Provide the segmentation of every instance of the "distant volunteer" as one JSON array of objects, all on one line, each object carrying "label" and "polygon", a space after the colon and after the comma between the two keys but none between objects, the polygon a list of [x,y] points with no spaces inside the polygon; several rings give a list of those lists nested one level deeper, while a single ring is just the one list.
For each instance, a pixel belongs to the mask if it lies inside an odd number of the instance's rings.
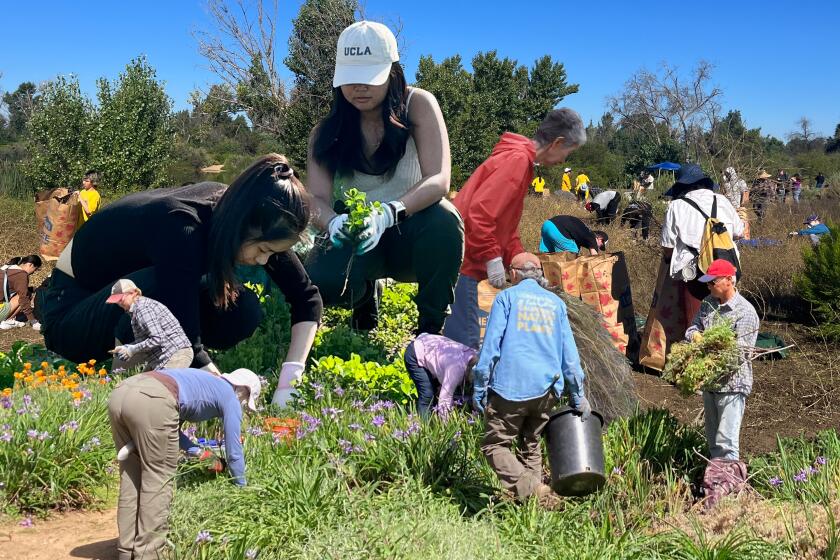
[{"label": "distant volunteer", "polygon": [[[37,255],[29,255],[24,257],[12,259],[0,272],[0,282],[2,282],[2,301],[0,301],[0,329],[7,330],[28,325],[37,330],[41,330],[41,323],[35,318],[29,288],[29,279],[42,265],[42,259]],[[19,313],[26,317],[26,322],[16,321]]]},{"label": "distant volunteer", "polygon": [[108,401],[108,413],[116,450],[131,449],[119,461],[120,483],[117,517],[119,534],[117,547],[119,560],[156,559],[163,553],[168,529],[168,519],[180,450],[196,457],[201,450],[179,429],[183,421],[198,422],[219,418],[224,436],[226,462],[233,482],[240,487],[246,485],[245,460],[241,443],[242,408],[255,413],[262,386],[259,377],[245,368],[219,376],[197,369],[170,369],[163,371],[151,371],[126,378],[112,392]]},{"label": "distant volunteer", "polygon": [[586,141],[585,128],[579,114],[568,107],[549,112],[537,128],[533,139],[510,132],[504,133],[490,155],[473,173],[459,192],[455,204],[463,217],[465,229],[465,254],[459,277],[451,316],[447,320],[444,335],[466,346],[477,349],[480,335],[478,296],[478,283],[486,279],[493,287],[502,288],[506,280],[506,271],[515,256],[526,252],[519,237],[519,225],[535,164],[546,167],[562,163],[569,155]]},{"label": "distant volunteer", "polygon": [[575,187],[577,196],[580,201],[586,201],[590,199],[590,191],[589,193],[590,179],[582,169],[575,179]]},{"label": "distant volunteer", "polygon": [[[448,134],[438,102],[430,92],[407,85],[393,33],[385,25],[364,20],[348,26],[339,36],[333,84],[333,100],[329,113],[317,124],[310,137],[306,187],[313,196],[313,220],[326,239],[308,255],[306,267],[328,305],[341,305],[353,309],[352,325],[365,331],[378,326],[378,280],[385,278],[417,283],[418,332],[440,334],[450,304],[463,254],[463,224],[453,205],[445,198],[450,188],[451,164]],[[346,232],[348,213],[343,202],[345,193],[354,188],[365,193],[367,202],[380,201],[382,209],[365,220],[363,231],[351,239]]]},{"label": "distant volunteer", "polygon": [[228,186],[209,181],[181,187],[150,190],[128,195],[96,212],[62,252],[41,305],[46,347],[75,362],[107,358],[110,348],[135,342],[130,318],[118,306],[106,304],[113,285],[120,278],[131,280],[144,294],[168,307],[191,342],[194,356],[191,366],[218,373],[205,348],[226,349],[249,337],[261,322],[263,313],[256,293],[243,286],[236,273],[236,267],[263,267],[291,307],[291,339],[280,374],[281,386],[300,378],[323,310],[318,289],[314,286],[291,247],[300,240],[310,220],[310,199],[284,156],[271,154],[259,158]]},{"label": "distant volunteer", "polygon": [[789,237],[800,236],[807,236],[814,246],[818,245],[822,236],[830,233],[830,229],[820,220],[819,216],[815,214],[812,214],[807,217],[803,223],[808,227],[797,231],[793,231],[789,233]]},{"label": "distant volunteer", "polygon": [[549,253],[566,251],[575,253],[587,251],[591,255],[597,255],[600,250],[605,250],[609,238],[605,231],[593,231],[581,220],[575,216],[565,215],[558,215],[545,221],[541,228],[540,252]]},{"label": "distant volunteer", "polygon": [[618,213],[618,208],[621,197],[615,190],[607,190],[596,195],[591,201],[586,204],[586,209],[590,212],[595,212],[597,218],[595,223],[604,224],[610,224],[614,220]]}]

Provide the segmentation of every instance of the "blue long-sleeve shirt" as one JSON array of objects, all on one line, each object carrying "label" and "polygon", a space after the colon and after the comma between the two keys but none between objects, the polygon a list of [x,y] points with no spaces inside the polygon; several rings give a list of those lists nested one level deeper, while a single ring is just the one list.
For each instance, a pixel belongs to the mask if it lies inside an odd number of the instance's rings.
[{"label": "blue long-sleeve shirt", "polygon": [[577,244],[572,240],[563,235],[552,221],[546,220],[543,224],[541,230],[541,238],[539,248],[540,252],[561,252],[565,251],[577,253],[579,249]]},{"label": "blue long-sleeve shirt", "polygon": [[[201,370],[185,368],[187,369],[167,369],[163,373],[172,377],[178,385],[179,399],[179,413],[180,421],[202,422],[220,416],[223,424],[227,465],[235,483],[241,486],[245,486],[245,463],[241,440],[242,409],[231,384],[224,379]],[[181,431],[179,437],[180,448],[187,451],[196,445]]]},{"label": "blue long-sleeve shirt", "polygon": [[540,287],[535,280],[528,279],[497,294],[489,317],[484,341],[474,373],[476,391],[485,391],[488,387],[505,399],[512,401],[522,401],[540,397],[553,388],[558,397],[565,389],[576,407],[584,395],[584,374],[568,318],[565,303],[556,295]]},{"label": "blue long-sleeve shirt", "polygon": [[820,223],[815,225],[808,228],[804,229],[798,231],[798,235],[819,235],[828,234],[830,230],[824,223]]}]

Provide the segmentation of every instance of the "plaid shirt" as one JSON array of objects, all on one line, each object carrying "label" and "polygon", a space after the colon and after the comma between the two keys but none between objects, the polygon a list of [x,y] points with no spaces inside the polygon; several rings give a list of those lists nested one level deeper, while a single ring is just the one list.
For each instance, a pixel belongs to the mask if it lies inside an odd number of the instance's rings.
[{"label": "plaid shirt", "polygon": [[193,347],[178,321],[166,306],[156,300],[140,296],[130,308],[131,324],[135,339],[135,344],[127,345],[133,352],[144,355],[148,369],[156,369],[166,364],[176,351]]},{"label": "plaid shirt", "polygon": [[739,367],[731,376],[716,392],[738,392],[748,396],[752,390],[753,379],[752,364],[751,360],[759,329],[759,319],[754,308],[740,293],[736,292],[735,296],[724,304],[720,304],[715,297],[709,296],[704,299],[700,308],[691,325],[686,332],[686,339],[690,341],[695,332],[702,332],[720,318],[729,318],[736,333],[740,357]]}]

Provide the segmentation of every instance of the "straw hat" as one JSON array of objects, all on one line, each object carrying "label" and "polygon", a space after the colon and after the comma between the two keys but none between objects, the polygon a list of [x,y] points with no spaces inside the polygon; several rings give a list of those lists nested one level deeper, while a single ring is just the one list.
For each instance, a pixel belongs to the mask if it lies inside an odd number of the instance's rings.
[{"label": "straw hat", "polygon": [[760,179],[764,179],[771,178],[771,175],[766,172],[767,171],[762,170],[760,174],[759,174],[757,178]]}]

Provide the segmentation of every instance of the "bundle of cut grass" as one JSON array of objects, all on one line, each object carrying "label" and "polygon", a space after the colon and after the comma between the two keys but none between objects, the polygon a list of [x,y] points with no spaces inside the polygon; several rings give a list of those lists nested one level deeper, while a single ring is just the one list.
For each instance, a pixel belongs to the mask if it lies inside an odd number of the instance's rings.
[{"label": "bundle of cut grass", "polygon": [[608,332],[601,324],[599,315],[589,306],[579,299],[565,294],[561,288],[549,288],[566,303],[568,317],[586,377],[585,383],[587,396],[593,408],[603,415],[606,423],[618,417],[627,417],[633,414],[638,403],[630,365],[625,356],[616,349]]},{"label": "bundle of cut grass", "polygon": [[702,389],[713,389],[737,367],[739,355],[734,331],[730,319],[719,319],[698,338],[690,342],[673,343],[663,374],[663,379],[674,383],[684,396],[689,396]]}]

